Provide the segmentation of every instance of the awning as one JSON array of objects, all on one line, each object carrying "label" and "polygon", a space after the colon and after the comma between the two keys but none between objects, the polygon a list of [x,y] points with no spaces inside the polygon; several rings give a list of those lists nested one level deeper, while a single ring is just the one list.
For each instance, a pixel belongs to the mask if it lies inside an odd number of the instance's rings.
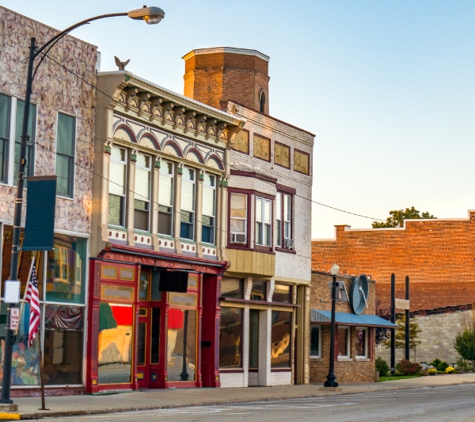
[{"label": "awning", "polygon": [[[378,316],[374,315],[362,314],[358,315],[350,313],[336,312],[335,315],[335,321],[337,324],[346,325],[366,327],[367,326],[381,327],[388,328],[397,327],[397,325]],[[311,310],[311,322],[330,323],[331,321],[331,311],[323,310]]]}]

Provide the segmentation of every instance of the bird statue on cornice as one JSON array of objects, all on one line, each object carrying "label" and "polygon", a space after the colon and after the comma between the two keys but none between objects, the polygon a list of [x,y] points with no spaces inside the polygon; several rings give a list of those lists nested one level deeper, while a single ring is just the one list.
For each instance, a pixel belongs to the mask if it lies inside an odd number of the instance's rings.
[{"label": "bird statue on cornice", "polygon": [[118,66],[118,70],[121,71],[121,70],[125,70],[125,68],[130,61],[130,59],[124,62],[123,62],[116,56],[114,56],[116,65]]}]

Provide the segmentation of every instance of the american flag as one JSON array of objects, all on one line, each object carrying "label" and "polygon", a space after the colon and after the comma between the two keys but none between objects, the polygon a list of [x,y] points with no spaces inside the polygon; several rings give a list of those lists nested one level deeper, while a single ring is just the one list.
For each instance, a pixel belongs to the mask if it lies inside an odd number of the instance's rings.
[{"label": "american flag", "polygon": [[32,347],[31,346],[38,330],[40,323],[40,311],[39,296],[37,278],[36,269],[36,265],[37,264],[33,263],[32,269],[25,296],[25,302],[30,302],[30,313],[29,328],[28,347]]}]

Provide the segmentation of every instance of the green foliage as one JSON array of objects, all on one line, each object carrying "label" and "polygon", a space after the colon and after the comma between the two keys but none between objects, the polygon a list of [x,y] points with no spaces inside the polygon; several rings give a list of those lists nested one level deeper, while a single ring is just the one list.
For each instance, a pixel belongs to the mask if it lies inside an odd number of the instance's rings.
[{"label": "green foliage", "polygon": [[443,361],[439,363],[438,368],[437,366],[438,371],[443,372],[449,367],[449,364],[447,362]]},{"label": "green foliage", "polygon": [[409,208],[390,211],[390,217],[387,218],[385,222],[374,221],[372,224],[372,228],[382,228],[403,227],[403,223],[405,219],[435,219],[435,217],[428,212],[421,212],[417,210],[413,207]]},{"label": "green foliage", "polygon": [[473,372],[473,364],[461,358],[457,360],[457,369],[465,373],[469,372]]},{"label": "green foliage", "polygon": [[402,360],[396,364],[396,370],[400,373],[404,375],[420,375],[422,372],[422,366],[418,363],[414,363],[408,360],[404,359]]},{"label": "green foliage", "polygon": [[475,324],[473,327],[464,330],[456,336],[454,344],[454,348],[463,359],[475,362]]},{"label": "green foliage", "polygon": [[378,371],[380,377],[384,376],[388,373],[389,369],[389,365],[388,364],[383,358],[379,357],[375,360],[375,365],[376,371]]},{"label": "green foliage", "polygon": [[438,367],[441,362],[441,360],[437,358],[432,362],[429,364],[433,366],[437,369],[438,369]]},{"label": "green foliage", "polygon": [[[395,348],[405,348],[405,314],[401,314],[403,315],[397,317],[396,322],[398,326],[395,336]],[[417,350],[417,345],[421,344],[421,342],[418,338],[422,330],[419,327],[418,323],[412,318],[409,323],[409,334],[410,350]],[[390,348],[391,343],[389,338],[384,344],[386,348]]]}]

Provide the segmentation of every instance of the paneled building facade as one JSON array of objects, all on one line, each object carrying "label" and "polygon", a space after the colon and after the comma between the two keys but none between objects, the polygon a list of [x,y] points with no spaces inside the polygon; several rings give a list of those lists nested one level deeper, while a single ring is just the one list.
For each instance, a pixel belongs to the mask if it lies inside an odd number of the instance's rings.
[{"label": "paneled building facade", "polygon": [[309,332],[309,287],[311,276],[310,258],[312,159],[314,135],[269,116],[268,56],[254,50],[227,48],[196,49],[185,55],[185,95],[220,108],[230,114],[245,120],[244,127],[230,144],[229,157],[230,178],[227,193],[228,197],[225,245],[229,266],[222,279],[220,291],[220,351],[219,362],[221,386],[227,387],[307,383],[309,378],[308,352]]}]

